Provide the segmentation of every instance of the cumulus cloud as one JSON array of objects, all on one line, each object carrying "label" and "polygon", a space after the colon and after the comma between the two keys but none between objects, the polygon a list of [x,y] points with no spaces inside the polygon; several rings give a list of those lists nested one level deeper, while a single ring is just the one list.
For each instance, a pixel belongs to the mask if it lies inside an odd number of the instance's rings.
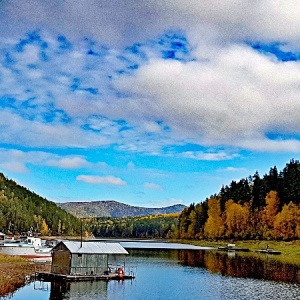
[{"label": "cumulus cloud", "polygon": [[197,151],[199,152],[191,151],[186,151],[181,154],[182,157],[199,160],[220,161],[218,160],[229,160],[233,158],[239,156],[236,154],[231,154],[224,152],[226,151],[212,152],[203,152]]},{"label": "cumulus cloud", "polygon": [[86,167],[92,165],[87,160],[81,157],[65,157],[55,160],[48,160],[47,164],[50,166],[53,166],[58,167],[64,169],[79,169],[83,167]]},{"label": "cumulus cloud", "polygon": [[298,142],[284,139],[277,139],[269,140],[268,133],[275,132],[282,136],[299,132],[299,96],[300,64],[296,62],[283,63],[278,61],[273,57],[263,55],[246,46],[240,45],[231,45],[221,49],[216,56],[205,61],[200,60],[184,63],[177,61],[156,60],[142,67],[136,72],[136,76],[123,77],[117,84],[120,89],[133,92],[132,102],[141,102],[138,114],[142,118],[162,119],[172,130],[173,137],[180,138],[185,138],[204,145],[227,145],[243,148],[260,150],[268,145],[270,151],[282,149],[296,151],[300,150]]},{"label": "cumulus cloud", "polygon": [[122,186],[128,184],[120,178],[113,176],[102,176],[84,175],[78,175],[76,178],[76,180],[86,182],[84,183],[95,184],[113,185]]},{"label": "cumulus cloud", "polygon": [[[274,151],[299,152],[300,143],[295,136],[300,133],[298,94],[299,96],[300,66],[299,61],[281,62],[273,55],[256,51],[246,42],[263,41],[269,42],[280,41],[288,49],[297,49],[300,5],[290,1],[215,1],[211,3],[195,1],[132,1],[126,4],[119,1],[55,1],[48,2],[37,0],[27,2],[11,0],[0,3],[3,18],[7,20],[7,32],[2,32],[0,73],[1,101],[3,108],[0,112],[1,139],[2,143],[34,147],[62,147],[79,148],[116,146],[119,150],[161,155],[164,147],[192,143],[212,148],[225,147],[258,151]],[[201,160],[217,160],[234,158],[232,151],[214,151],[184,152],[181,156]],[[52,164],[76,167],[84,161],[57,161]],[[162,36],[163,32],[170,29],[181,33],[170,37]],[[123,48],[124,44],[131,47]]]},{"label": "cumulus cloud", "polygon": [[5,170],[12,172],[21,173],[27,173],[28,171],[27,167],[26,167],[25,163],[21,162],[14,161],[11,161],[7,162],[0,162],[0,167],[4,169]]},{"label": "cumulus cloud", "polygon": [[[29,172],[28,165],[34,165],[56,167],[63,169],[80,169],[86,167],[90,167],[94,166],[83,157],[79,156],[63,156],[56,154],[46,152],[42,151],[24,151],[12,149],[8,149],[0,148],[0,166],[4,169],[13,172],[21,173],[25,172]],[[94,168],[96,164],[95,163]]]},{"label": "cumulus cloud", "polygon": [[181,0],[168,1],[150,0],[145,2],[136,0],[131,1],[103,0],[99,1],[93,0],[79,1],[75,2],[70,0],[66,1],[53,0],[49,2],[41,0],[23,1],[11,0],[1,2],[2,19],[7,20],[8,34],[22,28],[29,29],[25,26],[29,23],[37,27],[42,26],[47,27],[59,32],[64,31],[75,39],[80,35],[90,36],[111,45],[117,45],[136,42],[154,35],[168,28],[181,28],[189,32],[191,36],[197,39],[197,34],[215,36],[223,42],[227,40],[263,39],[267,40],[274,39],[295,42],[299,42],[299,30],[300,22],[298,17],[300,12],[300,3],[291,0],[239,1],[229,1],[215,0],[210,2],[193,0],[188,2]]}]

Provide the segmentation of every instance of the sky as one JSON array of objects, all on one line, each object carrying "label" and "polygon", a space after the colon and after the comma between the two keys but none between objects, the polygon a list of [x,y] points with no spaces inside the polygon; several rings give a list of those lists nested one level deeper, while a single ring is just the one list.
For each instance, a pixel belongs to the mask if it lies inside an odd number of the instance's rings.
[{"label": "sky", "polygon": [[1,0],[0,8],[0,170],[4,175],[49,200],[56,202],[114,200],[136,206],[154,207],[198,203],[219,192],[222,186],[258,172],[262,176],[275,166],[280,170],[292,159],[299,159],[300,137],[300,2],[289,0],[213,0],[209,1],[189,0],[129,0],[50,0]]}]

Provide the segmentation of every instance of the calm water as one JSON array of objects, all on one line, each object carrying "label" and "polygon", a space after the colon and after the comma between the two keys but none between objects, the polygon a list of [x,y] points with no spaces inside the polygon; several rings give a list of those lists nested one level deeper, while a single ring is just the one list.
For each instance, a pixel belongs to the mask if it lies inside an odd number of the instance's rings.
[{"label": "calm water", "polygon": [[101,281],[91,282],[76,282],[62,284],[58,283],[36,282],[29,284],[17,291],[9,298],[2,299],[24,300],[73,299],[106,299],[110,300],[131,299],[167,299],[178,300],[187,299],[226,300],[249,299],[253,300],[274,299],[300,299],[300,271],[298,266],[280,264],[270,257],[242,255],[228,256],[228,254],[209,250],[142,250],[132,249],[127,260],[127,266],[136,266],[136,279],[121,282],[115,281],[105,282]]}]

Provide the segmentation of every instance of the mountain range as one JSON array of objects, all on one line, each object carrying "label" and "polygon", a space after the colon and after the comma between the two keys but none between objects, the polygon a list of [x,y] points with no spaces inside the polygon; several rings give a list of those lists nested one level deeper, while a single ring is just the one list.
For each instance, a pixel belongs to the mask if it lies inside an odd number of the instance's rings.
[{"label": "mountain range", "polygon": [[57,205],[69,213],[77,217],[83,218],[96,217],[114,217],[119,218],[123,217],[144,216],[162,214],[181,213],[186,206],[181,204],[174,205],[166,207],[156,208],[150,208],[133,206],[111,200],[105,201],[99,201],[79,202],[75,202],[57,203]]}]

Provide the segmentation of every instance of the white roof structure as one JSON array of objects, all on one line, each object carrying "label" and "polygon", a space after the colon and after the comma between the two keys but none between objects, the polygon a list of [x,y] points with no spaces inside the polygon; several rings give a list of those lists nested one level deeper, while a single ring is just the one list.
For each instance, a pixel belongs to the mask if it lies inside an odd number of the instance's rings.
[{"label": "white roof structure", "polygon": [[130,254],[118,243],[95,242],[81,242],[83,243],[76,241],[64,241],[60,242],[63,243],[69,250],[72,254],[114,254],[123,255]]}]

